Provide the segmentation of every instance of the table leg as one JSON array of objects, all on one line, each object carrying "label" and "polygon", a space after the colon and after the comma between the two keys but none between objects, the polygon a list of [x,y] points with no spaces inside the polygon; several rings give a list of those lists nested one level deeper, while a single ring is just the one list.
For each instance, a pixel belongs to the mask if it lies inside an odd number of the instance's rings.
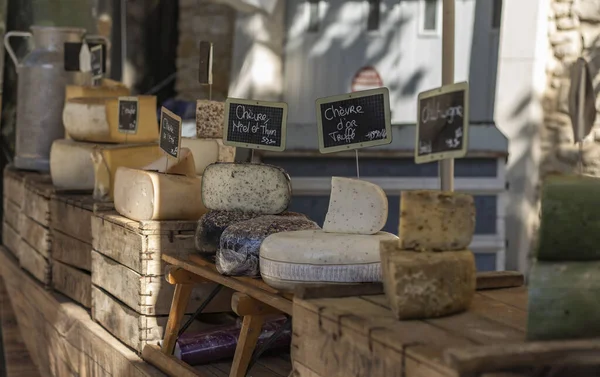
[{"label": "table leg", "polygon": [[161,351],[168,355],[172,355],[174,350],[180,326],[182,320],[192,292],[193,284],[176,284],[172,303],[166,328],[165,335]]},{"label": "table leg", "polygon": [[248,315],[243,318],[242,327],[238,341],[229,377],[244,377],[253,354],[257,341],[262,330],[262,326],[265,321],[265,317],[261,315]]}]

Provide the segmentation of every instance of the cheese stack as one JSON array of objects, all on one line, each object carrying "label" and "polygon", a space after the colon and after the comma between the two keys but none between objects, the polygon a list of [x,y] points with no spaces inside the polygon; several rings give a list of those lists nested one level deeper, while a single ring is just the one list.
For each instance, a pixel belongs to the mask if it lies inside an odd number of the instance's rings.
[{"label": "cheese stack", "polygon": [[291,185],[289,175],[279,167],[263,164],[214,163],[207,167],[202,180],[202,197],[205,205],[210,211],[199,220],[196,235],[196,247],[203,253],[216,251],[216,267],[219,272],[226,275],[243,276],[259,276],[259,252],[261,243],[270,234],[292,230],[309,229],[319,229],[318,225],[301,214],[285,212],[291,200]]},{"label": "cheese stack", "polygon": [[597,313],[600,309],[600,241],[600,215],[595,204],[600,204],[600,179],[596,177],[582,176],[551,176],[545,180],[541,192],[541,219],[536,257],[529,279],[529,298],[527,336],[528,340],[555,340],[600,337],[600,323],[592,313]]},{"label": "cheese stack", "polygon": [[472,240],[475,227],[475,209],[473,196],[452,192],[413,190],[401,192],[399,241],[381,242],[381,254],[385,292],[393,312],[399,320],[433,318],[457,313],[466,310],[469,306],[476,290],[476,271],[474,255],[467,248]]},{"label": "cheese stack", "polygon": [[381,281],[382,277],[379,250],[379,244],[383,241],[399,240],[397,236],[381,231],[388,218],[388,202],[384,191],[376,185],[362,180],[337,177],[333,177],[329,207],[322,230],[307,230],[284,232],[271,235],[262,243],[260,251],[260,270],[263,280],[268,284],[280,290],[289,291],[300,285],[320,283],[337,284],[350,284]]}]

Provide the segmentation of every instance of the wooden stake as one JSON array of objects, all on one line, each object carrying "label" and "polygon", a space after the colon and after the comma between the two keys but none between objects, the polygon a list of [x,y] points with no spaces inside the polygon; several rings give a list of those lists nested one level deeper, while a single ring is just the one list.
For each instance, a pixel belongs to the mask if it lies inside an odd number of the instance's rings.
[{"label": "wooden stake", "polygon": [[[455,0],[443,0],[443,17],[442,40],[442,85],[454,84],[455,44]],[[440,187],[442,191],[454,191],[454,159],[444,159],[439,162]]]}]

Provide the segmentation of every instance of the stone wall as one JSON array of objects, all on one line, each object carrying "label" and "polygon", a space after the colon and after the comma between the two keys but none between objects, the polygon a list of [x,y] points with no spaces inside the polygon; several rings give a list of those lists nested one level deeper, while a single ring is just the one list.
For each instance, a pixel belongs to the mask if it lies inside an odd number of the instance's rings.
[{"label": "stone wall", "polygon": [[207,99],[209,95],[209,87],[198,83],[199,56],[199,42],[203,40],[213,42],[213,75],[212,98],[216,100],[223,100],[227,97],[230,79],[230,71],[232,58],[234,29],[235,25],[236,11],[228,5],[213,3],[207,0],[179,0],[179,39],[177,55],[177,67],[176,90],[178,94],[178,99],[193,101],[197,99]]},{"label": "stone wall", "polygon": [[[546,94],[544,99],[545,123],[541,131],[542,141],[542,161],[540,167],[540,178],[554,172],[565,173],[577,171],[579,162],[579,147],[573,143],[573,133],[571,121],[568,112],[568,97],[570,85],[570,72],[572,64],[580,55],[586,58],[590,64],[596,96],[600,89],[600,0],[551,0],[550,4],[548,37],[549,43],[549,55],[547,69],[548,78]],[[600,116],[598,116],[593,131],[584,142],[582,158],[584,173],[600,176],[600,126]],[[596,101],[596,109],[600,108],[600,101]]]}]

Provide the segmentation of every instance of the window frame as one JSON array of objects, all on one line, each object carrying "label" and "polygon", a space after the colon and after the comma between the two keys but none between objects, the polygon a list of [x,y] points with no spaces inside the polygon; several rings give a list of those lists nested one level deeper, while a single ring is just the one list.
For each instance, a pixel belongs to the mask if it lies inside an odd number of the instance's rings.
[{"label": "window frame", "polygon": [[418,35],[421,37],[437,37],[441,36],[442,22],[443,15],[442,0],[436,0],[436,24],[434,30],[425,30],[425,18],[426,0],[419,0],[418,21]]},{"label": "window frame", "polygon": [[[366,22],[366,31],[371,35],[375,34],[375,35],[379,34],[381,30],[382,20],[382,16],[383,0],[366,0],[367,7]],[[378,13],[376,17],[377,27],[373,29],[370,29],[370,22],[371,10],[373,6],[373,2],[376,5],[374,5],[377,9]]]},{"label": "window frame", "polygon": [[[321,14],[321,0],[306,0],[306,7],[308,15],[307,16],[308,18],[306,32],[310,34],[318,34],[321,30],[322,19]],[[316,6],[316,19],[313,19],[314,14],[314,9]]]}]

